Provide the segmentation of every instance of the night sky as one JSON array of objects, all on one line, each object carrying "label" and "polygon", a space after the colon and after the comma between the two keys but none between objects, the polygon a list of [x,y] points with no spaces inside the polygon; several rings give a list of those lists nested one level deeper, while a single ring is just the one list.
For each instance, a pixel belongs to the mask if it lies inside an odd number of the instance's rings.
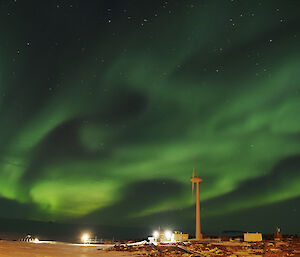
[{"label": "night sky", "polygon": [[51,221],[66,223],[144,227],[151,229],[158,226],[193,231],[195,210],[190,181],[194,160],[197,175],[203,178],[200,189],[202,226],[204,234],[233,229],[273,233],[278,225],[284,233],[300,233],[299,216],[300,192],[300,1],[294,0],[196,0],[104,0],[60,1],[0,0],[0,217],[26,220]]}]

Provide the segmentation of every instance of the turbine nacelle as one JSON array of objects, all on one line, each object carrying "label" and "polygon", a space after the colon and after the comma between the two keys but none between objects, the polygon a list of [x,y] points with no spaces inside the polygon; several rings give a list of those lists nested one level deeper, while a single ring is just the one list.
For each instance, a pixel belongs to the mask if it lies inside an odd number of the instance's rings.
[{"label": "turbine nacelle", "polygon": [[193,183],[198,183],[203,181],[204,180],[198,177],[193,177],[189,180]]}]

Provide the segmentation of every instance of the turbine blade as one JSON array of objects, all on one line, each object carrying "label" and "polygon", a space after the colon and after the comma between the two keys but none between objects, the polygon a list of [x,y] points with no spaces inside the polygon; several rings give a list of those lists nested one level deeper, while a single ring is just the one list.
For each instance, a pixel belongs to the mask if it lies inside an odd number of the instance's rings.
[{"label": "turbine blade", "polygon": [[195,177],[195,162],[194,160],[193,167],[193,177]]},{"label": "turbine blade", "polygon": [[192,182],[192,196],[194,192],[194,182]]}]

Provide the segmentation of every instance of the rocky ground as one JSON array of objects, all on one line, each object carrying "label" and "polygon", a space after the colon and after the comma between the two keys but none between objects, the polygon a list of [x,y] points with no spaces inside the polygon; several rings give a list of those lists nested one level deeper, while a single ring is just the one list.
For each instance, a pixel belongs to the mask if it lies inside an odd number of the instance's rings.
[{"label": "rocky ground", "polygon": [[134,246],[128,246],[124,245],[120,246],[116,246],[106,250],[110,251],[133,252],[138,255],[143,256],[150,256],[154,257],[159,256],[163,257],[167,256],[206,257],[221,257],[225,256],[236,257],[246,256],[277,257],[284,257],[289,256],[300,257],[300,239],[288,240],[276,241],[266,241],[253,243],[229,241],[220,241],[216,240],[212,241],[192,242],[183,244],[165,245],[160,245],[156,246],[152,245]]}]

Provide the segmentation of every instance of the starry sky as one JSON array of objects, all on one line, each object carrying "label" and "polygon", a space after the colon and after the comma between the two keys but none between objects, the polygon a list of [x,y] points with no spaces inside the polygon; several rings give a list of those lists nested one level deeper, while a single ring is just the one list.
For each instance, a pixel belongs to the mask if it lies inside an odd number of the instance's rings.
[{"label": "starry sky", "polygon": [[147,227],[167,226],[192,231],[194,227],[194,200],[191,193],[190,179],[194,160],[197,175],[203,178],[200,188],[202,227],[204,234],[233,229],[252,231],[271,232],[279,225],[284,233],[299,233],[300,171],[300,19],[300,2],[296,0],[196,0],[122,0],[77,1],[73,0],[43,1],[1,0],[0,6],[0,217],[16,219],[99,225]]}]

